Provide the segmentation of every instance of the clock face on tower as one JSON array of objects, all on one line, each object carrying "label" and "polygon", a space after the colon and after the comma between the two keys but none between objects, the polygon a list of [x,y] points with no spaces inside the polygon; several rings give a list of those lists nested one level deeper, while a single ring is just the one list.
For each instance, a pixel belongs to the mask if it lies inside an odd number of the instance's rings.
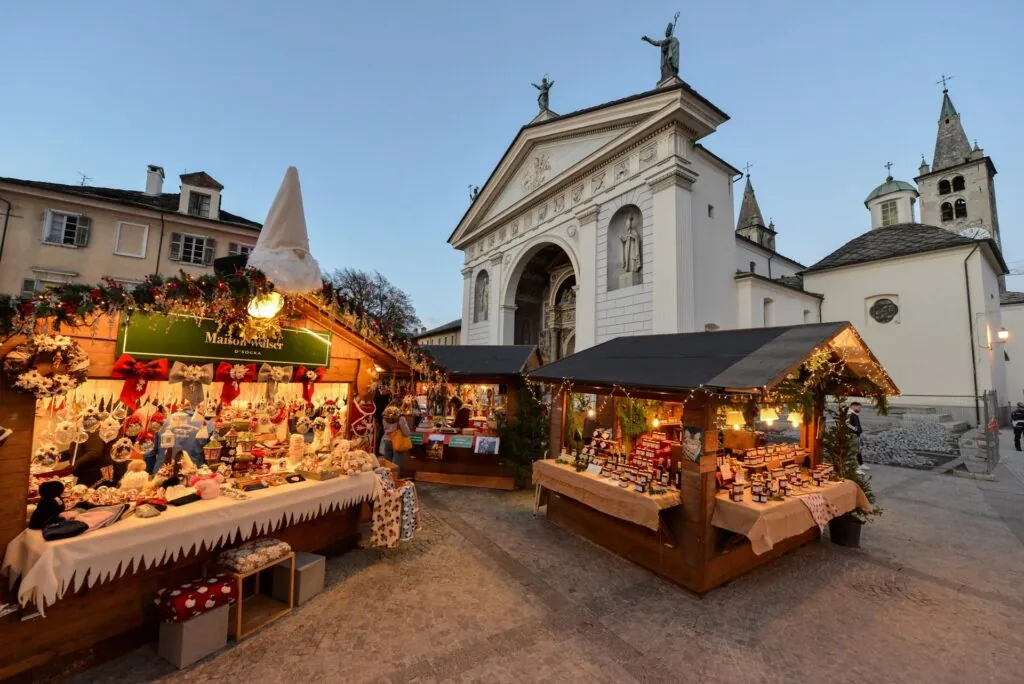
[{"label": "clock face on tower", "polygon": [[988,239],[992,237],[990,232],[986,228],[979,226],[965,228],[959,231],[959,235],[972,239]]}]

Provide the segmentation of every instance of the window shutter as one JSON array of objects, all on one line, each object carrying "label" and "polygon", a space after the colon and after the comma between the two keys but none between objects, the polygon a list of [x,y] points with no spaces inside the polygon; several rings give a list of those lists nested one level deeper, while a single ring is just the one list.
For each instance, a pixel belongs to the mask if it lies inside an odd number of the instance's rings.
[{"label": "window shutter", "polygon": [[216,241],[211,238],[205,238],[204,245],[203,264],[208,266],[211,265],[215,257],[216,249]]},{"label": "window shutter", "polygon": [[75,238],[75,245],[78,247],[84,247],[88,245],[90,232],[91,221],[89,217],[81,215],[77,217],[77,226]]},{"label": "window shutter", "polygon": [[234,242],[230,242],[229,245],[228,256],[235,256],[239,254],[239,244]]},{"label": "window shutter", "polygon": [[34,296],[36,288],[36,281],[31,279],[24,279],[21,290],[20,296],[24,298],[30,298]]},{"label": "window shutter", "polygon": [[168,254],[168,259],[172,261],[180,261],[181,257],[182,241],[182,235],[179,233],[172,233],[171,238],[170,246]]},{"label": "window shutter", "polygon": [[42,215],[42,233],[44,242],[51,242],[55,241],[55,237],[51,235],[53,216],[51,210],[46,210]]}]

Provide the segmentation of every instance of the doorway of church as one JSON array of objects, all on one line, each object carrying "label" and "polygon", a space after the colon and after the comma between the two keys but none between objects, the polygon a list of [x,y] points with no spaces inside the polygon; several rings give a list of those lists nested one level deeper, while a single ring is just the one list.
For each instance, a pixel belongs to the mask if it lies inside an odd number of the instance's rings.
[{"label": "doorway of church", "polygon": [[575,348],[576,296],[577,285],[576,277],[569,257],[563,249],[555,245],[546,245],[535,252],[524,265],[515,288],[514,344],[535,344],[539,346],[543,362],[547,363],[571,354]]}]

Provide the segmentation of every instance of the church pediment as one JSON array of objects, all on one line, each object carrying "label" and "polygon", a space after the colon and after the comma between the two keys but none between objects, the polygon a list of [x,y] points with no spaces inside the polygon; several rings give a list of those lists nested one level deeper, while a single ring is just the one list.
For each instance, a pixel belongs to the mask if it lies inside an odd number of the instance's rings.
[{"label": "church pediment", "polygon": [[482,220],[487,221],[593,154],[625,132],[619,128],[612,130],[606,130],[591,135],[574,137],[567,140],[560,140],[535,145],[529,151],[499,195],[490,205]]},{"label": "church pediment", "polygon": [[709,133],[727,117],[685,85],[650,92],[590,109],[525,126],[519,133],[450,237],[448,242],[460,248],[476,235],[489,231],[519,207],[527,205],[579,173],[587,171],[625,149],[639,138],[649,135],[674,120],[697,132],[697,139]]}]

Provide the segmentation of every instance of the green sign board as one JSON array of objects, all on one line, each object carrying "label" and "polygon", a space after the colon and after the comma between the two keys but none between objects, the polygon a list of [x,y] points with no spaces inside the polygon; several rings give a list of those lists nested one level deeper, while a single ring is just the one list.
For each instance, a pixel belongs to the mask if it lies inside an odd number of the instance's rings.
[{"label": "green sign board", "polygon": [[449,442],[449,446],[455,448],[473,448],[474,436],[453,435]]},{"label": "green sign board", "polygon": [[211,319],[200,319],[177,315],[156,315],[134,314],[126,326],[121,326],[117,343],[117,355],[127,354],[137,358],[166,358],[199,363],[223,361],[239,363],[254,363],[261,362],[326,368],[329,364],[332,333],[283,327],[281,339],[273,341],[244,341],[218,330],[218,321]]},{"label": "green sign board", "polygon": [[424,437],[422,433],[414,433],[409,436],[410,442],[414,445],[422,445],[424,442]]}]

